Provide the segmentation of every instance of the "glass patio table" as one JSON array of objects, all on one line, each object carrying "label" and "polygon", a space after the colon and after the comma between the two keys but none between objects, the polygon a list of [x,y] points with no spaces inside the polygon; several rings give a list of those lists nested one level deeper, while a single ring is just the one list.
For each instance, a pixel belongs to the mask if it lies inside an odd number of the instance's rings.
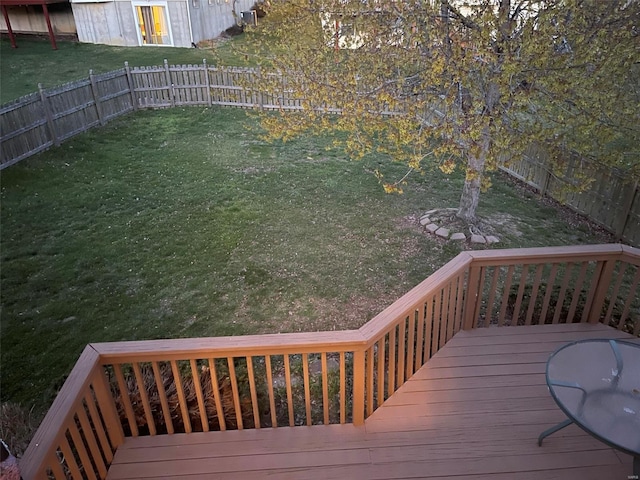
[{"label": "glass patio table", "polygon": [[604,443],[623,452],[633,456],[633,472],[635,479],[640,477],[640,345],[628,341],[601,339],[592,339],[573,342],[563,346],[551,355],[546,365],[546,381],[553,399],[568,418],[559,424],[545,431],[539,436],[538,445],[549,435],[573,423]]}]

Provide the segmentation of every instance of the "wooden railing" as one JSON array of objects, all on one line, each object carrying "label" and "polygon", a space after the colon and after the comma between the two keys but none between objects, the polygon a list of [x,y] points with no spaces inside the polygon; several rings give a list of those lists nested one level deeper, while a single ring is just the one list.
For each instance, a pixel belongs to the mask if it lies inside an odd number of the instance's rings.
[{"label": "wooden railing", "polygon": [[250,336],[102,343],[87,346],[57,397],[20,463],[25,480],[44,478],[104,478],[117,447],[129,436],[169,434],[183,432],[337,423],[360,424],[461,329],[573,322],[603,322],[638,336],[640,332],[640,250],[620,245],[585,246],[463,252],[358,330]]}]

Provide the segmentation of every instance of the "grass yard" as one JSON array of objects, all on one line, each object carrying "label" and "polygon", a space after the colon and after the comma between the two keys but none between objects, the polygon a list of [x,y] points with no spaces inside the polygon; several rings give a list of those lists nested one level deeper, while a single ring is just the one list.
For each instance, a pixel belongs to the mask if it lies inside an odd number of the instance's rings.
[{"label": "grass yard", "polygon": [[49,39],[18,36],[18,49],[12,49],[8,38],[1,38],[0,44],[1,67],[0,72],[0,105],[38,90],[38,83],[42,83],[45,87],[52,87],[64,83],[88,77],[89,69],[93,69],[96,74],[122,68],[127,60],[131,66],[140,66],[161,65],[166,58],[170,64],[200,64],[205,58],[209,64],[234,65],[246,65],[245,59],[234,52],[234,48],[242,46],[245,42],[245,36],[236,37],[218,42],[215,47],[194,48],[150,47],[121,47],[65,41],[57,41],[58,50],[52,50]]},{"label": "grass yard", "polygon": [[[41,411],[47,407],[83,348],[88,342],[342,329],[357,328],[459,252],[459,246],[434,240],[423,233],[417,220],[421,213],[434,207],[456,206],[463,177],[444,175],[437,170],[412,178],[404,196],[386,195],[371,172],[380,159],[352,162],[341,153],[326,150],[329,139],[313,138],[282,144],[266,144],[259,139],[256,121],[241,110],[195,108],[138,112],[4,170],[1,194],[2,370],[1,387],[2,401],[18,402]],[[500,248],[601,242],[586,229],[565,224],[553,208],[541,205],[536,197],[497,178],[493,189],[481,198],[480,215],[503,226]]]}]

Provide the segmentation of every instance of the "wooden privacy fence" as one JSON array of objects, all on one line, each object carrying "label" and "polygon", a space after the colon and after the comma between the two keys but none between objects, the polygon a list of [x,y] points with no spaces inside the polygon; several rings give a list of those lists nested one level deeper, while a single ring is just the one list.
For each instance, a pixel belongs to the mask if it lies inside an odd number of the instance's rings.
[{"label": "wooden privacy fence", "polygon": [[362,424],[371,414],[461,329],[586,322],[602,322],[638,336],[640,332],[640,250],[620,245],[583,246],[463,252],[358,330],[345,331],[89,344],[77,362],[29,446],[21,462],[24,480],[52,478],[104,479],[115,452],[126,437],[203,431],[339,423]]},{"label": "wooden privacy fence", "polygon": [[209,66],[204,60],[202,65],[169,66],[166,61],[163,66],[131,68],[125,62],[125,68],[98,75],[91,73],[88,78],[49,89],[39,88],[39,92],[28,95],[0,107],[0,170],[96,126],[140,108],[163,108],[179,106],[210,106],[215,105],[274,110],[297,110],[302,108],[299,101],[294,98],[284,78],[280,81],[281,91],[269,94],[261,86],[262,74],[260,69]]},{"label": "wooden privacy fence", "polygon": [[[171,66],[166,62],[161,66],[131,68],[125,62],[125,68],[99,75],[90,74],[88,78],[51,89],[39,88],[39,92],[32,94],[0,107],[0,170],[87,130],[138,109],[184,106],[228,106],[266,110],[293,111],[302,109],[301,101],[294,96],[285,76],[264,73],[258,68],[218,67],[206,64]],[[622,176],[609,171],[598,172],[597,179],[591,188],[579,193],[569,193],[565,187],[572,182],[570,174],[562,179],[552,176],[544,158],[544,152],[534,152],[503,167],[504,171],[522,180],[592,219],[622,239],[634,245],[640,245],[640,185],[626,182]],[[395,110],[384,114],[398,114]],[[268,92],[265,83],[271,86]]]},{"label": "wooden privacy fence", "polygon": [[578,170],[578,163],[584,164],[585,160],[569,156],[562,176],[554,175],[547,152],[533,144],[523,156],[512,160],[500,169],[530,185],[542,194],[550,197],[584,215],[614,234],[618,240],[622,239],[636,246],[640,245],[640,185],[639,181],[629,182],[622,173],[612,169],[607,169],[591,166],[590,176],[595,179],[590,187],[580,192],[571,188],[575,182],[572,173]]}]

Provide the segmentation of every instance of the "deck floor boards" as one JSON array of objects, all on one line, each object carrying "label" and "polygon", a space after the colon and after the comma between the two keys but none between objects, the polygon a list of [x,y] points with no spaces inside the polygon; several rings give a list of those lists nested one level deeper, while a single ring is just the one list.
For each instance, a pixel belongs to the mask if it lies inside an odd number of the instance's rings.
[{"label": "deck floor boards", "polygon": [[445,480],[576,480],[627,479],[632,469],[632,457],[613,450],[573,425],[546,438],[541,448],[535,443],[540,432],[565,419],[548,393],[543,376],[548,355],[565,342],[587,338],[631,338],[604,325],[577,324],[494,328],[460,332],[360,426],[337,425],[183,434],[167,436],[128,438],[118,450],[109,471],[108,480],[143,479],[153,480],[202,479],[231,480],[260,479],[331,480],[360,479],[365,480],[418,479]]}]

